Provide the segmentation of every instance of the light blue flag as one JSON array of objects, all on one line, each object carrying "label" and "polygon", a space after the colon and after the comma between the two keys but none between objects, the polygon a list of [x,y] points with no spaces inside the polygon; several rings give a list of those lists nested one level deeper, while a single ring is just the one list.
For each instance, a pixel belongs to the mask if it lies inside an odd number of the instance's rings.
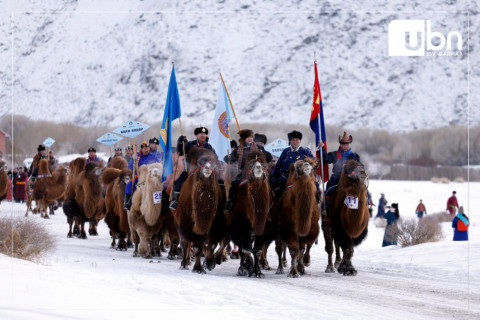
[{"label": "light blue flag", "polygon": [[171,136],[172,135],[171,128],[171,122],[175,120],[181,116],[180,102],[174,67],[172,67],[171,77],[170,78],[162,125],[160,132],[159,142],[163,150],[163,170],[162,181],[166,180],[167,176],[173,173],[173,160]]},{"label": "light blue flag", "polygon": [[211,133],[209,139],[209,143],[215,150],[220,160],[224,158],[227,154],[231,154],[229,127],[230,120],[234,118],[234,114],[230,103],[224,86],[222,82],[220,83],[215,113],[213,121]]}]

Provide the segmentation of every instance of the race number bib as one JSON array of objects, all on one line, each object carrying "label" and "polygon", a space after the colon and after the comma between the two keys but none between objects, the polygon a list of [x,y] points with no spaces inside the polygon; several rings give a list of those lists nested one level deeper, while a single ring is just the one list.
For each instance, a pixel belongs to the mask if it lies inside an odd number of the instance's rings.
[{"label": "race number bib", "polygon": [[358,209],[358,205],[359,199],[356,197],[351,196],[347,195],[344,202],[347,207],[351,209]]},{"label": "race number bib", "polygon": [[162,191],[158,191],[153,193],[153,203],[156,204],[160,204],[162,199]]}]

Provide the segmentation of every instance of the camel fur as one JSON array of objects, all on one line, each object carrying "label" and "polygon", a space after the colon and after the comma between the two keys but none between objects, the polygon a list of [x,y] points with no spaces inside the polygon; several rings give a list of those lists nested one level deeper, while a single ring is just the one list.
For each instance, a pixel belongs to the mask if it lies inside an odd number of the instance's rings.
[{"label": "camel fur", "polygon": [[182,252],[182,257],[181,268],[188,269],[189,259],[189,252],[188,248],[192,245],[195,256],[195,263],[193,268],[193,272],[202,273],[206,272],[200,261],[204,250],[205,245],[207,249],[205,260],[206,267],[211,270],[216,266],[214,250],[218,243],[222,241],[225,237],[227,233],[227,224],[224,212],[224,196],[223,191],[218,181],[217,171],[218,165],[215,154],[208,150],[203,148],[193,148],[189,152],[187,158],[190,159],[189,176],[183,185],[181,190],[178,207],[174,214],[175,224],[181,238]]},{"label": "camel fur", "polygon": [[305,252],[305,247],[314,243],[318,236],[319,232],[319,212],[318,205],[316,201],[316,189],[314,173],[316,162],[308,158],[304,160],[299,160],[290,166],[289,176],[286,189],[282,196],[280,203],[279,226],[279,235],[281,242],[276,242],[276,250],[279,261],[279,265],[277,270],[277,274],[283,273],[282,253],[283,249],[283,244],[287,244],[291,257],[291,269],[288,276],[296,278],[305,272],[304,256]]},{"label": "camel fur", "polygon": [[[369,216],[367,201],[367,194],[368,176],[363,167],[360,163],[354,160],[349,160],[344,164],[338,185],[332,196],[330,203],[327,209],[328,218],[326,223],[322,221],[322,228],[324,232],[327,253],[329,258],[326,272],[333,272],[332,258],[333,248],[332,240],[342,248],[343,256],[337,271],[346,275],[356,275],[357,273],[351,262],[354,251],[354,247],[360,244],[366,237],[368,233],[368,228]],[[358,199],[358,209],[349,208],[345,203],[347,196],[352,196]]]},{"label": "camel fur", "polygon": [[[59,166],[52,176],[48,168],[48,160],[42,158],[39,162],[38,176],[33,193],[33,198],[39,206],[40,212],[42,217],[47,219],[49,218],[48,211],[49,204],[60,198],[64,195],[67,182],[67,170],[63,166]],[[28,207],[25,215],[28,216]]]},{"label": "camel fur", "polygon": [[147,258],[151,258],[153,249],[152,244],[152,237],[159,233],[163,222],[160,218],[162,211],[162,203],[154,204],[154,193],[158,193],[162,194],[163,188],[162,177],[163,167],[161,163],[152,163],[154,164],[144,165],[139,168],[139,177],[137,187],[133,195],[132,206],[128,214],[128,220],[130,227],[131,236],[135,247],[134,256],[141,256]]}]

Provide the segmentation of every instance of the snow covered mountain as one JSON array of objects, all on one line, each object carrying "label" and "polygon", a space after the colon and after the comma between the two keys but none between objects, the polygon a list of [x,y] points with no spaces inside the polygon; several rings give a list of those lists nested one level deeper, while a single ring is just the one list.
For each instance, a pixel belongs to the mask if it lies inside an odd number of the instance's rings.
[{"label": "snow covered mountain", "polygon": [[[40,1],[31,1],[25,6],[12,1],[7,2],[1,20],[0,58],[4,63],[0,73],[0,116],[10,113],[26,115],[34,119],[72,122],[83,125],[119,125],[130,118],[151,123],[162,119],[171,68],[174,60],[182,110],[182,122],[210,125],[213,118],[221,71],[240,122],[265,122],[308,123],[311,109],[314,76],[313,61],[316,56],[327,124],[344,126],[348,128],[383,128],[392,131],[405,131],[455,124],[466,125],[470,116],[470,125],[480,125],[479,91],[472,90],[468,109],[468,71],[470,66],[470,88],[479,86],[480,62],[476,53],[480,44],[467,38],[478,39],[478,8],[476,3],[452,1],[410,5],[402,1],[381,1],[376,3],[297,1],[291,3],[246,1],[231,3],[224,1],[184,1],[160,4],[156,1],[49,1],[45,11]],[[388,28],[390,21],[398,19],[431,20],[432,32],[440,32],[444,35],[457,30],[463,36],[461,56],[394,57],[388,54]]]}]

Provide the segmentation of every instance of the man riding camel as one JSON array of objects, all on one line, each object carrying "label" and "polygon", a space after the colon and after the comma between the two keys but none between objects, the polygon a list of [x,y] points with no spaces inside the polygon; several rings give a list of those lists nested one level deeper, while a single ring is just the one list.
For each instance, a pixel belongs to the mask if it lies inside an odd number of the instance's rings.
[{"label": "man riding camel", "polygon": [[329,164],[333,164],[333,171],[332,175],[327,183],[325,194],[325,198],[328,206],[328,201],[332,195],[339,181],[342,170],[344,164],[347,160],[352,159],[357,161],[361,163],[360,156],[352,151],[350,146],[353,141],[352,135],[347,136],[345,131],[343,137],[339,137],[339,141],[340,145],[337,151],[326,153],[323,147],[325,145],[321,140],[319,143],[319,147],[322,148],[323,162]]}]

